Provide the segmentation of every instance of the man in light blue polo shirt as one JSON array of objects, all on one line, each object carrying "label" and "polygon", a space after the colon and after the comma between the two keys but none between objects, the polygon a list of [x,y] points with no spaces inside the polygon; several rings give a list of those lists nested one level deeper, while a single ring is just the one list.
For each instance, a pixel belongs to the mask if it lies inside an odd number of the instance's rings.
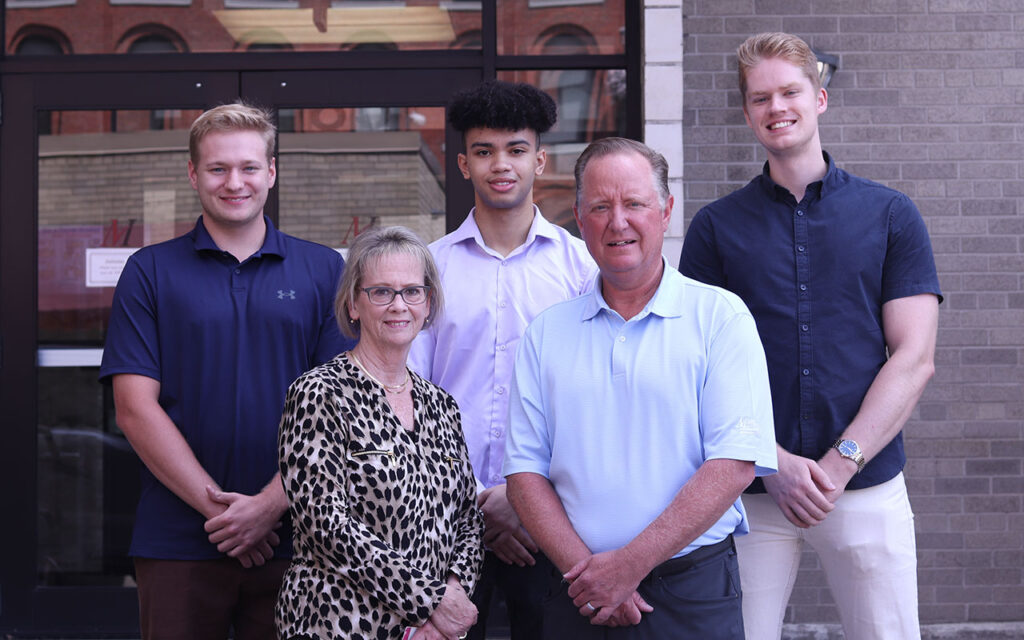
[{"label": "man in light blue polo shirt", "polygon": [[592,143],[577,160],[576,221],[601,273],[590,294],[550,307],[529,326],[517,353],[511,401],[511,422],[504,467],[510,499],[528,532],[558,568],[544,612],[544,638],[743,638],[741,594],[732,536],[748,530],[739,494],[754,478],[776,471],[772,410],[765,358],[752,317],[740,299],[729,292],[685,278],[666,264],[660,252],[672,209],[664,157],[639,142],[610,137]]}]

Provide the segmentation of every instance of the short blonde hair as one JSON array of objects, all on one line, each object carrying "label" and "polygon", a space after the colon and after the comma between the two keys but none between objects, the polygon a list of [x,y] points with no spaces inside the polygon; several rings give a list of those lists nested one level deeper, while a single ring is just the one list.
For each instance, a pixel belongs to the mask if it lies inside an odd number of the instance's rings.
[{"label": "short blonde hair", "polygon": [[747,87],[747,77],[751,69],[765,59],[780,58],[798,67],[810,81],[816,91],[821,88],[817,57],[806,42],[797,36],[780,32],[767,32],[751,36],[740,45],[737,50],[739,85],[741,95],[745,100]]},{"label": "short blonde hair", "polygon": [[267,110],[242,102],[216,106],[202,114],[191,125],[189,136],[189,149],[190,159],[195,167],[199,162],[199,144],[209,134],[215,132],[254,131],[260,135],[266,146],[266,157],[269,165],[275,151],[276,128],[273,123],[272,116]]},{"label": "short blonde hair", "polygon": [[429,249],[415,233],[402,226],[372,227],[359,234],[350,247],[341,282],[334,303],[335,314],[342,333],[351,338],[358,338],[358,321],[351,317],[349,307],[354,301],[369,266],[384,256],[402,253],[419,258],[424,271],[424,284],[430,288],[428,295],[429,312],[422,328],[428,327],[443,312],[444,302],[439,273]]}]

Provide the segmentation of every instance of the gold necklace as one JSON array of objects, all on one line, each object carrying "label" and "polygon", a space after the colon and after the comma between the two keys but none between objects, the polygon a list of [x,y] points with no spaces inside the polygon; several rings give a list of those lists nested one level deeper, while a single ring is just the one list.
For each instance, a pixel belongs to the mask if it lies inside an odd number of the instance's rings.
[{"label": "gold necklace", "polygon": [[359,359],[354,352],[354,350],[350,350],[348,353],[360,369],[372,380],[384,388],[386,391],[394,393],[401,393],[409,382],[410,378],[408,368],[406,368],[406,375],[404,381],[397,385],[390,386],[384,383],[369,372],[367,368]]}]

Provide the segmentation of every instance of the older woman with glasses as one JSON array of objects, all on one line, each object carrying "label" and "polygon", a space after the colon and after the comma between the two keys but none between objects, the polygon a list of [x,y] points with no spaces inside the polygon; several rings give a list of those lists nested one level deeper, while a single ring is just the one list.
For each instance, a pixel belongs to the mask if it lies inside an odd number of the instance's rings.
[{"label": "older woman with glasses", "polygon": [[275,618],[281,638],[403,638],[415,633],[416,640],[453,639],[465,634],[478,615],[469,597],[482,565],[482,520],[475,503],[475,483],[462,433],[459,410],[452,396],[407,369],[406,358],[414,337],[442,311],[443,301],[437,270],[429,251],[413,233],[399,226],[367,230],[354,241],[334,307],[342,331],[359,340],[353,349],[299,377],[289,389],[279,434],[280,467],[294,526],[294,557],[280,592]]}]

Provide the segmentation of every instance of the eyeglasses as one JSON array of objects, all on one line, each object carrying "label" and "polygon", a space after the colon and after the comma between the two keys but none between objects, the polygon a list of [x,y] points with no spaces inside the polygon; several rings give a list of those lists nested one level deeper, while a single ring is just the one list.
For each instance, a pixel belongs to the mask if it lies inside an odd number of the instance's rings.
[{"label": "eyeglasses", "polygon": [[370,302],[375,305],[382,306],[388,305],[392,303],[397,295],[400,295],[406,304],[413,305],[423,304],[427,299],[430,286],[422,285],[417,286],[410,286],[400,290],[384,286],[379,286],[364,288],[360,290],[366,293]]}]

